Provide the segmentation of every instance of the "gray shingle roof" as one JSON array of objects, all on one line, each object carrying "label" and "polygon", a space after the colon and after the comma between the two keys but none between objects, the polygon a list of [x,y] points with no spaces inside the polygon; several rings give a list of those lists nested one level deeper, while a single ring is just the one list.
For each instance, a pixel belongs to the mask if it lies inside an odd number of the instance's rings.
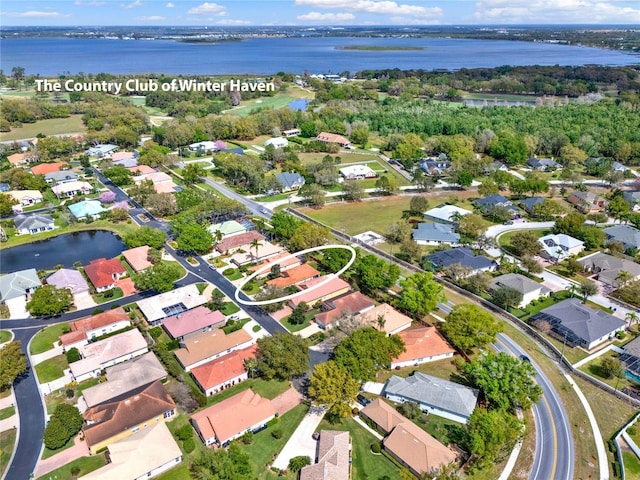
[{"label": "gray shingle roof", "polygon": [[420,223],[412,233],[413,239],[417,241],[430,241],[454,243],[458,243],[460,239],[460,235],[454,231],[453,225],[447,225],[439,223]]},{"label": "gray shingle roof", "polygon": [[405,379],[394,375],[387,382],[384,389],[385,394],[401,396],[409,400],[452,412],[462,416],[470,416],[476,405],[478,394],[477,390],[452,382],[417,372]]},{"label": "gray shingle roof", "polygon": [[76,180],[80,176],[76,173],[71,171],[57,171],[55,172],[48,173],[44,175],[45,180],[49,181],[50,180],[56,182]]},{"label": "gray shingle roof", "polygon": [[0,277],[0,300],[4,301],[20,297],[25,295],[27,291],[33,289],[42,285],[35,268],[30,269],[14,272]]},{"label": "gray shingle roof", "polygon": [[298,187],[305,184],[305,179],[298,173],[287,172],[283,172],[275,175],[275,176],[278,181],[284,188],[288,188],[290,189]]},{"label": "gray shingle roof", "polygon": [[598,274],[598,279],[606,282],[617,287],[618,283],[617,278],[622,271],[626,271],[634,279],[640,276],[640,265],[630,260],[615,257],[601,252],[596,253],[580,259],[577,261],[590,271]]},{"label": "gray shingle roof", "polygon": [[458,263],[463,266],[469,267],[475,270],[478,269],[490,268],[495,263],[487,257],[479,255],[475,256],[469,248],[465,247],[459,247],[430,254],[426,256],[432,263],[435,267],[446,267]]},{"label": "gray shingle roof", "polygon": [[25,229],[29,230],[38,229],[46,227],[53,227],[54,223],[53,218],[49,215],[36,214],[26,215],[19,214],[14,217],[14,223],[16,227],[19,231]]},{"label": "gray shingle roof", "polygon": [[531,198],[526,198],[520,201],[520,206],[526,210],[531,211],[535,205],[539,204],[545,201],[543,197],[529,197]]},{"label": "gray shingle roof", "polygon": [[626,248],[640,248],[640,230],[637,229],[629,225],[617,225],[604,229],[604,233],[606,234],[608,239],[610,239],[622,242]]},{"label": "gray shingle roof", "polygon": [[525,276],[520,274],[510,273],[495,278],[491,283],[491,289],[496,289],[502,286],[504,286],[512,288],[524,295],[531,292],[542,289],[543,285],[530,279]]}]

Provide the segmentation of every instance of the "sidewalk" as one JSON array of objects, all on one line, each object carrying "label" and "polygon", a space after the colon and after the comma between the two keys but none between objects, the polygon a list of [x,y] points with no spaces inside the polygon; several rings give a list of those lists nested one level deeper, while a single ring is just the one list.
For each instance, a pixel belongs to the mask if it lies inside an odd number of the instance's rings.
[{"label": "sidewalk", "polygon": [[74,445],[67,449],[46,459],[39,461],[35,471],[34,477],[36,478],[46,474],[78,458],[90,455],[88,447],[85,441],[81,441],[78,434],[74,440]]},{"label": "sidewalk", "polygon": [[33,366],[41,363],[49,359],[57,356],[63,354],[63,346],[54,346],[54,348],[40,354],[31,355],[30,359]]}]

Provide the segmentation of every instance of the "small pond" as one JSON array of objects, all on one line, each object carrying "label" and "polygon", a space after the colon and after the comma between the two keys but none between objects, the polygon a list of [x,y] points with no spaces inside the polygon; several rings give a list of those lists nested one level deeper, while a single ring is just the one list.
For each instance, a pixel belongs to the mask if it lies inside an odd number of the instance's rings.
[{"label": "small pond", "polygon": [[308,104],[312,101],[308,99],[298,99],[291,102],[287,105],[289,109],[293,110],[294,111],[306,111]]},{"label": "small pond", "polygon": [[44,240],[0,250],[0,273],[8,273],[31,268],[42,269],[53,269],[56,265],[61,264],[65,267],[72,267],[74,262],[78,261],[85,265],[95,258],[112,258],[119,255],[126,248],[118,236],[112,232],[100,230],[94,230],[65,234]]}]

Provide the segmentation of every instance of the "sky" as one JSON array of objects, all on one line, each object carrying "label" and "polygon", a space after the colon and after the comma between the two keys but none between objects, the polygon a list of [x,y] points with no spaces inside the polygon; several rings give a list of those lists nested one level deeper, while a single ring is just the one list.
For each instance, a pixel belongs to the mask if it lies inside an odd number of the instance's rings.
[{"label": "sky", "polygon": [[619,24],[640,24],[640,0],[220,0],[214,1],[164,0],[1,0],[0,5],[1,26],[18,26],[168,25],[191,26],[323,25],[493,25],[542,24],[589,24],[596,25]]}]

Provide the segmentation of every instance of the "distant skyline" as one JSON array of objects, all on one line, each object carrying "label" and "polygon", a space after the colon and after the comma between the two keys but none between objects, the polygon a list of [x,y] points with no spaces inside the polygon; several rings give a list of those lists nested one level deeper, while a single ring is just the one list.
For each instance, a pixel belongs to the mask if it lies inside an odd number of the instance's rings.
[{"label": "distant skyline", "polygon": [[564,24],[605,25],[609,24],[640,25],[640,2],[636,0],[398,0],[221,0],[213,2],[181,0],[2,0],[0,7],[2,26],[56,26],[161,25],[222,27],[227,26],[294,25],[306,26],[321,25],[347,26],[380,25],[475,25]]}]

